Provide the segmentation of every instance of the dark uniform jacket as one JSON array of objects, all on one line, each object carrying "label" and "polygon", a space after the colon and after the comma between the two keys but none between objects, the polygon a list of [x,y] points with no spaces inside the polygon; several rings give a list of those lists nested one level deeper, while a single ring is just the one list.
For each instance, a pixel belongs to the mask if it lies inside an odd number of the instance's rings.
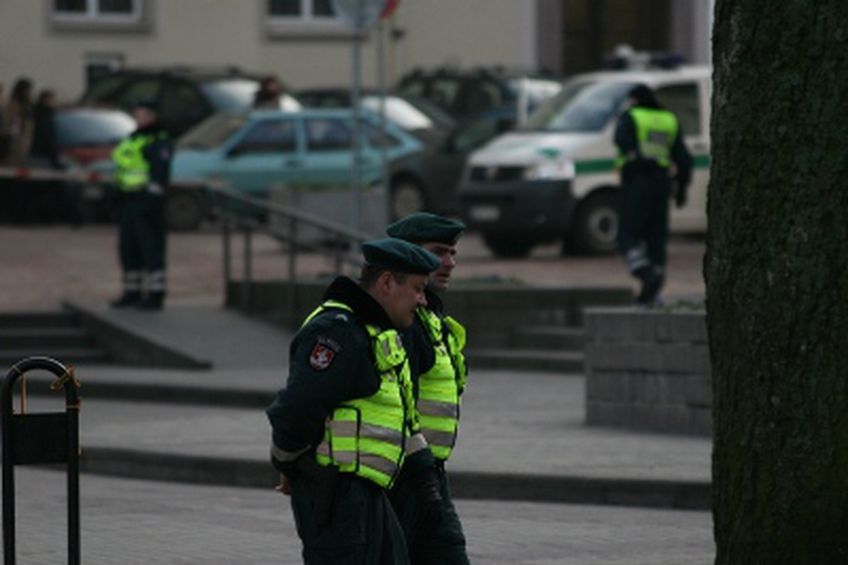
[{"label": "dark uniform jacket", "polygon": [[325,292],[324,300],[336,300],[352,308],[354,313],[340,309],[330,308],[317,315],[299,330],[290,347],[290,371],[286,388],[280,391],[267,411],[273,430],[273,442],[278,448],[288,452],[296,452],[317,446],[323,437],[325,421],[335,407],[344,401],[372,396],[379,390],[381,382],[375,367],[371,339],[364,326],[370,324],[387,330],[393,326],[384,309],[354,281],[346,277],[338,277]]}]

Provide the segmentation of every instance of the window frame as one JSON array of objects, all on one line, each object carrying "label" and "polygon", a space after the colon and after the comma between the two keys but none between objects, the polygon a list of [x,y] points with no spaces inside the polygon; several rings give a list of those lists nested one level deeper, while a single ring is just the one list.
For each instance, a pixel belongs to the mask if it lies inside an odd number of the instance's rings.
[{"label": "window frame", "polygon": [[131,13],[123,14],[111,12],[104,13],[99,7],[100,0],[84,0],[86,7],[85,12],[70,12],[57,9],[56,0],[49,0],[48,19],[53,29],[59,31],[93,31],[112,30],[150,32],[151,28],[150,2],[146,0],[130,0],[132,7]]},{"label": "window frame", "polygon": [[301,14],[295,16],[277,15],[271,14],[271,0],[267,1],[264,12],[266,32],[267,36],[272,39],[301,39],[305,38],[318,39],[335,39],[348,40],[352,31],[338,15],[330,16],[316,16],[314,9],[314,0],[298,0],[301,4]]}]

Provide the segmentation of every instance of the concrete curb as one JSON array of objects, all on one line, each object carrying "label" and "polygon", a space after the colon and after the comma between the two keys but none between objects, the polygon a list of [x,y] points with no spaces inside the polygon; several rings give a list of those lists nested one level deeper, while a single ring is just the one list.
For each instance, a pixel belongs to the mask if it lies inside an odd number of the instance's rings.
[{"label": "concrete curb", "polygon": [[[704,482],[684,481],[660,481],[619,478],[591,478],[576,476],[531,475],[508,473],[491,473],[460,471],[449,471],[452,493],[456,498],[463,499],[544,502],[694,510],[709,510],[711,502],[710,485]],[[88,447],[83,449],[80,465],[81,472],[102,475],[175,482],[269,489],[277,483],[277,476],[269,462],[223,458],[178,455],[117,448]]]},{"label": "concrete curb", "polygon": [[92,309],[72,301],[64,301],[63,308],[79,316],[80,322],[85,329],[93,334],[97,343],[109,351],[110,355],[118,362],[135,366],[164,367],[186,369],[212,369],[212,364],[209,360],[201,359],[168,346],[154,336],[146,335],[135,328],[112,319],[108,319]]}]

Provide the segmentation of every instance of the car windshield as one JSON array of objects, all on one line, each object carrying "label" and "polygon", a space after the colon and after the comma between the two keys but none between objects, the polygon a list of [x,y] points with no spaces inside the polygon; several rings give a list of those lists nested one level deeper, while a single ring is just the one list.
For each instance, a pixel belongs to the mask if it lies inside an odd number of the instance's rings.
[{"label": "car windshield", "polygon": [[83,110],[81,111],[58,112],[56,116],[56,123],[57,141],[60,146],[79,146],[109,144],[116,144],[131,133],[136,127],[135,121],[128,115],[122,112],[100,111],[93,110],[89,111]]},{"label": "car windshield", "polygon": [[216,114],[205,120],[182,136],[178,143],[178,148],[185,149],[213,149],[221,146],[236,131],[244,124],[247,118],[243,115],[227,114]]},{"label": "car windshield", "polygon": [[528,131],[550,131],[580,133],[599,132],[620,112],[629,92],[637,84],[632,82],[578,82],[565,84],[561,93],[541,106],[536,112],[532,114],[521,130]]},{"label": "car windshield", "polygon": [[211,102],[217,111],[237,111],[244,110],[252,106],[255,93],[259,86],[256,80],[244,78],[229,78],[205,82],[200,85],[201,89]]}]

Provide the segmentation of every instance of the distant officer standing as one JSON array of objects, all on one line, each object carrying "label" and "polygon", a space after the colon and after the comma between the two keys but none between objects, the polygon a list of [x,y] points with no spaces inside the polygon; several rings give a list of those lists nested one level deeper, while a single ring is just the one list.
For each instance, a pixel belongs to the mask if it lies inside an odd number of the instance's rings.
[{"label": "distant officer standing", "polygon": [[165,264],[166,238],[165,191],[169,183],[172,145],[167,132],[159,125],[157,113],[153,105],[139,102],[131,111],[137,123],[137,129],[117,146],[112,155],[116,167],[115,180],[118,192],[119,253],[123,276],[123,294],[110,304],[114,307],[135,306],[142,309],[157,310],[162,308],[166,291]]},{"label": "distant officer standing", "polygon": [[669,212],[668,202],[672,194],[672,182],[676,185],[674,196],[678,207],[684,207],[692,170],[692,159],[683,141],[683,136],[676,116],[660,105],[651,89],[644,85],[638,85],[629,92],[630,107],[619,119],[614,138],[619,151],[619,164],[621,171],[618,246],[631,273],[642,282],[636,302],[649,307],[657,302],[665,279],[666,247],[668,234]]},{"label": "distant officer standing", "polygon": [[413,358],[413,384],[421,428],[435,458],[441,504],[434,506],[421,497],[420,479],[404,467],[390,497],[406,534],[412,564],[452,565],[469,563],[462,526],[452,501],[444,465],[451,454],[458,432],[460,398],[466,385],[467,371],[463,353],[466,337],[464,327],[445,313],[440,295],[447,291],[455,263],[456,245],[466,226],[461,222],[428,213],[414,213],[387,227],[387,235],[418,244],[440,258],[439,268],[429,275],[426,290],[427,305],[417,308],[415,321],[409,333]]},{"label": "distant officer standing", "polygon": [[425,305],[424,289],[428,274],[437,268],[440,261],[426,250],[406,242],[389,238],[363,244],[364,266],[358,283],[346,277],[338,277],[325,292],[324,302],[307,318],[290,347],[290,372],[286,388],[280,391],[267,411],[272,428],[271,462],[282,475],[280,490],[290,496],[305,563],[408,564],[407,549],[402,530],[386,496],[402,467],[431,469],[434,461],[416,420],[408,358],[397,330],[411,327],[417,307]]}]

